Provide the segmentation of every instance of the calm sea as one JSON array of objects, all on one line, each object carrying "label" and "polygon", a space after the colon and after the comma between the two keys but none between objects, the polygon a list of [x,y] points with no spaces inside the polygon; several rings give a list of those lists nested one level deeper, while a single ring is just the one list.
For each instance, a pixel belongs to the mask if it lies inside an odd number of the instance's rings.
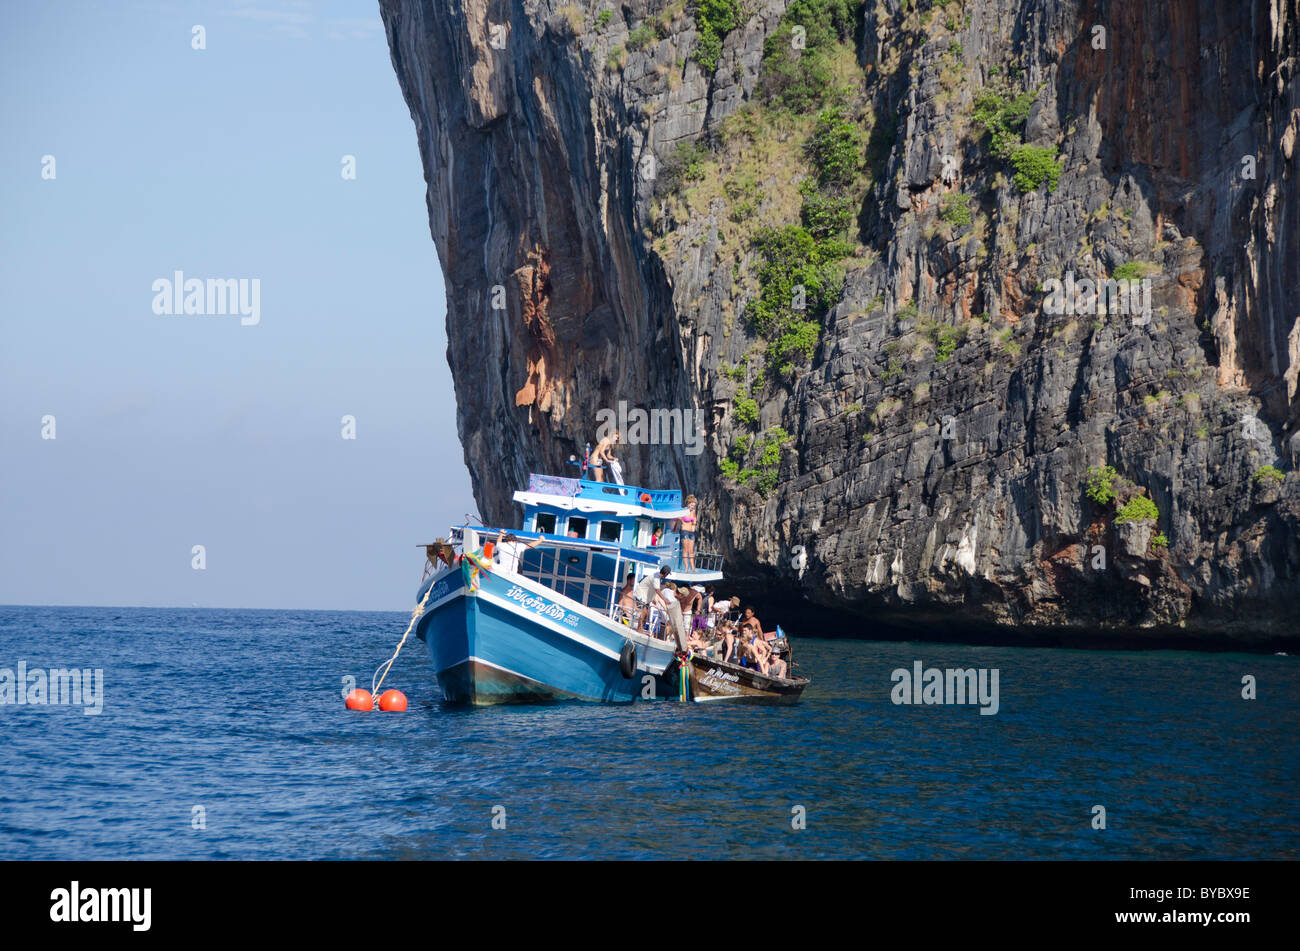
[{"label": "calm sea", "polygon": [[[412,701],[405,714],[353,713],[342,706],[345,675],[366,686],[405,628],[406,613],[3,607],[0,611],[0,668],[103,668],[104,698],[100,716],[72,706],[0,706],[0,853],[11,858],[855,858],[922,859],[1296,858],[1300,853],[1300,671],[1296,657],[1178,652],[1094,652],[838,640],[796,640],[796,659],[814,681],[800,706],[782,709],[659,703],[460,709],[440,702],[422,642],[410,640],[388,679]],[[1000,709],[984,717],[976,706],[892,704],[890,672],[919,660],[926,666],[998,669]],[[1256,678],[1257,700],[1241,699],[1245,675]],[[1106,829],[1092,828],[1097,805],[1105,807]]]}]

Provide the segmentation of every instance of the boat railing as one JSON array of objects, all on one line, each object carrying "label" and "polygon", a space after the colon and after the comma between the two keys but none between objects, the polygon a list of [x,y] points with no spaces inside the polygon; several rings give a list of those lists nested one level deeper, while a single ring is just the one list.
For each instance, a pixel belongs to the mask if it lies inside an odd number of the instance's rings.
[{"label": "boat railing", "polygon": [[660,610],[650,605],[643,605],[638,601],[638,608],[629,611],[616,604],[610,612],[610,618],[616,622],[626,624],[632,631],[641,631],[640,625],[643,614],[648,613],[646,622],[645,633],[654,638],[665,639],[664,616]]},{"label": "boat railing", "polygon": [[580,479],[576,497],[587,499],[605,501],[615,501],[652,509],[679,510],[683,507],[681,492],[676,490],[655,490],[644,487],[584,479]]},{"label": "boat railing", "polygon": [[693,556],[693,561],[696,571],[707,572],[721,571],[722,567],[722,555],[719,553],[713,553],[696,551]]},{"label": "boat railing", "polygon": [[530,472],[528,490],[539,493],[640,506],[646,508],[668,511],[680,510],[682,506],[682,493],[677,490],[657,490],[639,486],[564,476],[551,476]]},{"label": "boat railing", "polygon": [[[675,571],[681,572],[686,570],[685,558],[682,552],[680,542],[651,546],[647,546],[644,550],[658,556],[662,564],[666,564]],[[693,556],[694,572],[718,572],[722,571],[723,557],[718,553],[696,551]]]},{"label": "boat railing", "polygon": [[[540,537],[542,545],[524,551],[518,569],[520,575],[588,608],[607,613],[616,598],[618,586],[614,577],[606,577],[592,570],[596,556],[610,554],[607,546],[584,540],[536,536],[524,533],[522,539]],[[514,534],[507,529],[475,528],[478,544],[497,543],[505,534]],[[463,547],[464,537],[462,533],[456,537]]]}]

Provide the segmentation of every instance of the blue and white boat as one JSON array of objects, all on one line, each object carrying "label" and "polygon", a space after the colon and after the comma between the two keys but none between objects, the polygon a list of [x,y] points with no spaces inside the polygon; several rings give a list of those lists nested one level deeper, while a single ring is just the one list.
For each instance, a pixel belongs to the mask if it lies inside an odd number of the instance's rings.
[{"label": "blue and white boat", "polygon": [[[670,579],[682,585],[721,580],[721,556],[696,552],[692,571],[686,571],[675,521],[686,515],[680,492],[532,474],[527,489],[513,496],[524,508],[523,528],[511,530],[482,526],[453,526],[442,558],[429,557],[437,569],[419,588],[417,600],[423,605],[415,631],[426,644],[445,700],[474,704],[548,700],[630,701],[676,694],[665,675],[678,670],[675,641],[670,632],[638,631],[616,604],[624,576],[633,571],[638,582],[668,565]],[[507,530],[524,542],[538,541],[512,569],[491,556]]]}]

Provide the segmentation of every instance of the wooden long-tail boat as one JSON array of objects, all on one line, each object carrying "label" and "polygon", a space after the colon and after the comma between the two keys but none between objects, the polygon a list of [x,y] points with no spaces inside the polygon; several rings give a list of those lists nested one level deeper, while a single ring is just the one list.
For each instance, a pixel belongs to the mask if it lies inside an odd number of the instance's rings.
[{"label": "wooden long-tail boat", "polygon": [[782,678],[765,675],[754,669],[723,661],[693,655],[689,660],[691,699],[695,702],[729,701],[781,705],[794,705],[811,680],[802,677]]}]

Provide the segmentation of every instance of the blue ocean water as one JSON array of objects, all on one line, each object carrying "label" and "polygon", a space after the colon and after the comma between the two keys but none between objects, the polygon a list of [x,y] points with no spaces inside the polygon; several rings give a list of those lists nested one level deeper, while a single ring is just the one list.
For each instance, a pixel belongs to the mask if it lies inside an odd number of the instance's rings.
[{"label": "blue ocean water", "polygon": [[[839,640],[795,640],[796,660],[815,681],[794,709],[659,703],[458,709],[440,702],[422,642],[410,640],[385,684],[403,689],[412,703],[403,714],[354,713],[342,707],[345,675],[368,687],[373,669],[390,654],[409,618],[403,613],[0,607],[0,668],[103,668],[105,705],[97,717],[71,706],[0,706],[0,852],[7,858],[105,859],[110,858],[700,858],[1065,859],[1294,858],[1300,855],[1300,668],[1296,657],[1178,652],[1098,652]],[[975,706],[893,705],[890,672],[919,660],[927,666],[998,668],[1000,710],[982,717]],[[1258,699],[1242,700],[1242,676],[1256,677]],[[1107,829],[1092,829],[1094,805],[1106,807]]]}]

